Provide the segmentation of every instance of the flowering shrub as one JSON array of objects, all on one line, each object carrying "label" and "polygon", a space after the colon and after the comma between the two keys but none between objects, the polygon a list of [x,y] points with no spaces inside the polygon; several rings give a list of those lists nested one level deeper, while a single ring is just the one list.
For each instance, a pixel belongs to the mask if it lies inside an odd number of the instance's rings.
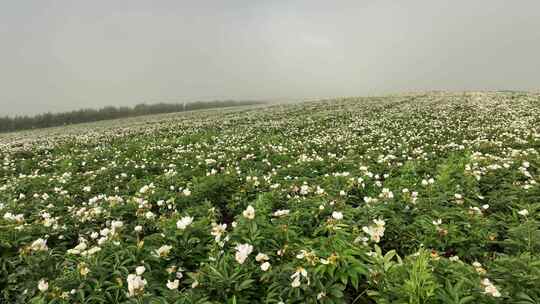
[{"label": "flowering shrub", "polygon": [[100,123],[91,128],[80,126],[1,135],[0,147],[0,302],[10,303],[540,303],[540,188],[538,184],[540,165],[540,96],[535,94],[500,93],[435,93],[374,98],[353,98],[235,110],[196,112]]}]

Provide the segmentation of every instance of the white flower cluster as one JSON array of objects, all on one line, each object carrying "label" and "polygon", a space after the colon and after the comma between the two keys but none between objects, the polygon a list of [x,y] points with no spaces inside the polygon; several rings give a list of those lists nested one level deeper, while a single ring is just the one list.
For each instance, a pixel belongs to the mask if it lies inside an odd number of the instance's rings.
[{"label": "white flower cluster", "polygon": [[384,235],[385,227],[386,222],[382,219],[375,219],[373,221],[375,225],[366,226],[362,227],[363,231],[370,236],[371,240],[375,242],[375,243],[379,243],[381,239]]}]

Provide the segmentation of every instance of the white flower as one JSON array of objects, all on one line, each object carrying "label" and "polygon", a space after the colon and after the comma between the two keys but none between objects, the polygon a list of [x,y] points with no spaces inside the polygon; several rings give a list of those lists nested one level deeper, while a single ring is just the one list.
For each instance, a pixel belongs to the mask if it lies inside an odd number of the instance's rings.
[{"label": "white flower", "polygon": [[477,213],[475,214],[481,215],[482,213],[481,209],[477,207],[469,207],[469,212],[472,214]]},{"label": "white flower", "polygon": [[88,250],[88,254],[91,255],[92,255],[102,250],[101,249],[101,248],[97,246],[94,246]]},{"label": "white flower", "polygon": [[[111,232],[112,231],[108,228],[103,228],[105,229],[100,230],[100,235],[104,236],[104,237],[108,236]],[[114,224],[114,221],[113,222]]]},{"label": "white flower", "polygon": [[127,278],[128,288],[128,296],[131,297],[141,294],[144,292],[144,288],[147,283],[147,281],[143,279],[142,278],[141,276],[133,274],[129,274]]},{"label": "white flower", "polygon": [[139,193],[143,194],[147,192],[150,188],[148,185],[144,185],[146,186],[141,187],[139,191]]},{"label": "white flower", "polygon": [[100,237],[102,238],[98,239],[98,245],[102,245],[107,241],[107,237]]},{"label": "white flower", "polygon": [[[307,271],[302,267],[298,267],[295,272],[295,273],[292,274],[290,278],[294,280],[292,281],[291,285],[294,289],[295,288],[299,287],[301,282],[300,282],[302,277],[308,278]],[[308,280],[308,286],[309,284],[309,278]]]},{"label": "white flower", "polygon": [[488,285],[490,286],[486,286],[484,292],[486,294],[488,294],[494,297],[500,297],[501,295],[500,293],[494,285]]},{"label": "white flower", "polygon": [[494,297],[500,297],[501,295],[499,291],[497,289],[490,281],[488,278],[486,278],[481,281],[481,284],[484,288],[484,294],[487,294]]},{"label": "white flower", "polygon": [[81,255],[84,256],[89,256],[93,255],[98,252],[102,250],[100,249],[102,248],[95,246],[86,251],[81,252]]},{"label": "white flower", "polygon": [[41,238],[39,238],[33,242],[30,246],[30,249],[34,251],[47,251],[48,249],[47,245],[47,241]]},{"label": "white flower", "polygon": [[183,190],[183,195],[185,196],[189,196],[191,195],[191,191],[187,188]]},{"label": "white flower", "polygon": [[[113,221],[115,220],[111,221],[112,234],[116,234],[117,231],[122,227],[123,227],[123,222],[121,221]],[[106,228],[101,231],[101,233],[103,236],[107,235],[102,233],[106,230]]]},{"label": "white flower", "polygon": [[375,224],[368,227],[366,226],[363,227],[362,230],[371,237],[371,240],[377,243],[379,242],[381,238],[384,234],[385,228],[385,221],[381,219],[376,219],[373,221]]},{"label": "white flower", "polygon": [[47,291],[49,286],[48,282],[44,279],[41,279],[38,283],[38,289],[42,292],[43,292]]},{"label": "white flower", "polygon": [[389,191],[391,190],[387,188],[383,188],[381,193],[380,193],[379,197],[384,198],[390,199],[394,198],[394,195],[392,191]]},{"label": "white flower", "polygon": [[134,231],[138,233],[142,232],[143,228],[141,225],[138,225],[134,227]]},{"label": "white flower", "polygon": [[140,276],[141,275],[145,272],[145,267],[143,266],[140,266],[136,267],[136,274]]},{"label": "white flower", "polygon": [[372,221],[379,227],[384,227],[385,225],[385,221],[382,219],[376,219]]},{"label": "white flower", "polygon": [[225,233],[227,226],[227,224],[218,224],[212,223],[212,227],[211,236],[212,234],[215,238],[215,241],[218,242],[221,240],[221,236]]},{"label": "white flower", "polygon": [[321,292],[317,295],[317,299],[319,300],[325,297],[327,295],[323,292]]},{"label": "white flower", "polygon": [[187,217],[182,217],[176,224],[177,228],[183,230],[187,228],[193,221],[193,217],[185,216]]},{"label": "white flower", "polygon": [[169,279],[166,285],[168,289],[173,290],[177,289],[179,285],[179,281],[180,280],[176,279],[173,281],[169,281]]},{"label": "white flower", "polygon": [[243,216],[246,218],[251,220],[255,218],[255,210],[250,204],[243,212]]},{"label": "white flower", "polygon": [[149,211],[147,213],[146,211],[145,217],[150,220],[151,220],[155,219],[156,215],[153,212]]},{"label": "white flower", "polygon": [[375,228],[372,227],[374,226],[370,226],[368,227],[364,226],[362,229],[366,234],[370,235],[372,241],[376,242],[377,244],[380,240],[382,235],[383,234],[379,233],[379,230]]},{"label": "white flower", "polygon": [[343,219],[343,214],[341,212],[335,211],[332,213],[332,217],[337,220],[339,220]]},{"label": "white flower", "polygon": [[263,253],[258,253],[255,259],[256,259],[257,262],[261,262],[269,260],[269,259],[268,255],[267,255]]},{"label": "white flower", "polygon": [[253,250],[253,246],[249,244],[239,244],[235,247],[236,251],[235,258],[239,264],[243,264],[248,256],[252,251]]},{"label": "white flower", "polygon": [[160,257],[165,257],[169,255],[170,251],[172,248],[172,246],[168,245],[164,245],[159,248],[160,249],[155,250],[156,255]]},{"label": "white flower", "polygon": [[83,251],[86,250],[87,246],[86,242],[83,240],[76,246],[72,249],[67,250],[67,253],[70,254],[78,255],[79,254]]},{"label": "white flower", "polygon": [[523,209],[523,210],[518,211],[518,214],[523,216],[527,216],[529,213],[527,209]]},{"label": "white flower", "polygon": [[272,214],[274,215],[272,216],[278,217],[285,216],[289,214],[290,212],[290,210],[278,210]]},{"label": "white flower", "polygon": [[270,263],[268,262],[263,262],[265,263],[261,264],[260,268],[262,269],[260,270],[267,271],[270,267]]},{"label": "white flower", "polygon": [[88,267],[85,263],[81,263],[80,265],[79,263],[79,273],[83,276],[89,275],[87,274],[90,273],[90,269]]}]

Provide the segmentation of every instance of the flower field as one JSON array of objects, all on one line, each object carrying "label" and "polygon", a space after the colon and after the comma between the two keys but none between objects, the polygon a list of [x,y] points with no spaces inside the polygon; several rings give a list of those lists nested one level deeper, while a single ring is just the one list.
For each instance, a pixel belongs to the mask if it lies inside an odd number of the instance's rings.
[{"label": "flower field", "polygon": [[0,135],[0,303],[457,303],[540,303],[540,94],[501,92],[497,93],[434,93],[325,100],[296,104],[182,113]]}]

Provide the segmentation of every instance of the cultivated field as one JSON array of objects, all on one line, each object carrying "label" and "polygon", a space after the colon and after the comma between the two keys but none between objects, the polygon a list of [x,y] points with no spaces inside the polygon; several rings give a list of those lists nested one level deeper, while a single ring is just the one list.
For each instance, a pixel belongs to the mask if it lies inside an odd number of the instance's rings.
[{"label": "cultivated field", "polygon": [[419,303],[540,303],[540,103],[539,94],[502,92],[498,93],[436,93],[381,97],[338,99],[297,104],[217,110],[162,115],[0,135],[0,303]]}]

